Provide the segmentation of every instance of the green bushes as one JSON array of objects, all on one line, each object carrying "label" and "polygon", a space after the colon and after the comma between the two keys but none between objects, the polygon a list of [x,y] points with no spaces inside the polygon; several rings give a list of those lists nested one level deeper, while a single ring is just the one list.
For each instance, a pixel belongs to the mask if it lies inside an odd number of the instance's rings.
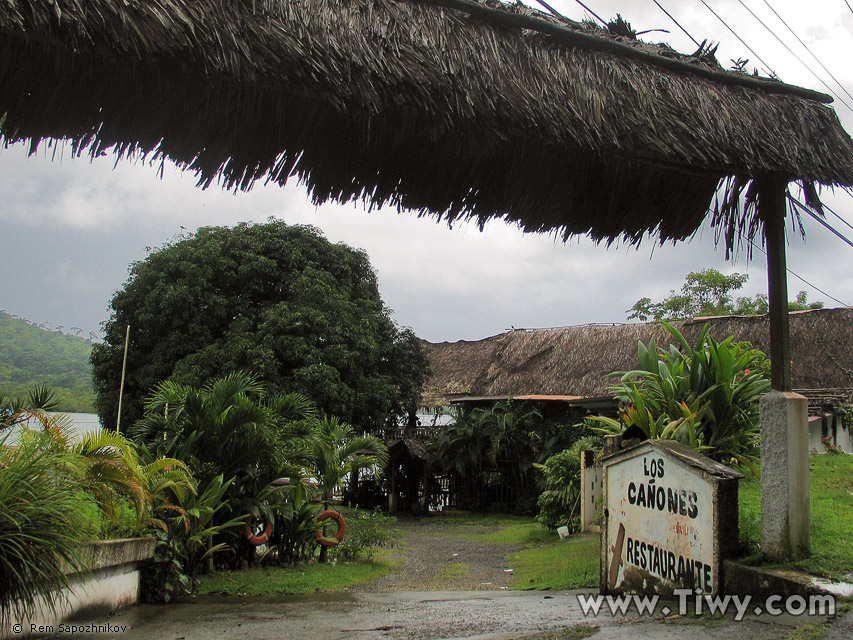
[{"label": "green bushes", "polygon": [[222,497],[229,487],[230,481],[224,483],[221,475],[214,478],[198,494],[192,487],[176,484],[170,488],[174,501],[167,506],[176,515],[166,518],[162,528],[152,532],[156,540],[154,558],[143,565],[142,578],[142,598],[148,602],[168,602],[192,593],[197,583],[197,576],[204,560],[227,548],[224,543],[213,544],[214,536],[244,523],[246,516],[241,516],[216,525],[211,522],[218,512],[229,507]]},{"label": "green bushes", "polygon": [[584,425],[577,427],[564,426],[578,420],[581,415],[577,409],[571,409],[564,413],[545,417],[530,404],[510,399],[496,403],[490,408],[479,407],[455,416],[455,424],[444,429],[438,441],[432,447],[435,457],[443,462],[446,472],[453,473],[459,480],[458,506],[478,510],[492,510],[532,515],[536,513],[536,500],[542,489],[541,478],[534,468],[534,463],[542,464],[550,456],[569,447],[582,436],[590,434],[591,430]]},{"label": "green bushes", "polygon": [[[79,562],[80,545],[86,541],[118,536],[138,535],[152,525],[163,525],[163,511],[173,509],[168,492],[177,488],[193,493],[196,488],[184,464],[176,460],[164,459],[142,461],[135,446],[118,433],[102,430],[88,435],[79,442],[72,442],[70,424],[66,416],[46,414],[40,407],[50,406],[51,394],[45,388],[35,388],[24,399],[7,402],[0,418],[0,569],[0,604],[5,621],[13,613],[19,617],[27,615],[42,603],[50,608],[56,607],[57,589],[67,585],[66,572],[85,568]],[[18,447],[6,447],[5,442],[13,426],[17,429]],[[27,419],[38,428],[23,427]]]},{"label": "green bushes", "polygon": [[[213,380],[200,388],[165,382],[156,387],[146,403],[145,416],[130,430],[136,440],[158,454],[184,459],[200,483],[221,482],[216,500],[207,505],[209,519],[205,531],[208,538],[217,537],[213,550],[226,552],[222,558],[235,568],[256,561],[256,551],[243,534],[243,517],[251,515],[254,523],[270,523],[272,530],[260,560],[274,564],[287,564],[311,558],[316,550],[316,517],[321,508],[327,508],[335,490],[346,476],[363,469],[379,475],[387,459],[387,452],[381,440],[356,435],[349,425],[333,417],[322,417],[312,403],[299,394],[267,396],[265,385],[249,372],[238,372]],[[198,571],[197,555],[179,545],[175,549],[185,574],[194,579]],[[183,493],[174,503],[193,515],[195,507]],[[167,521],[170,531],[180,539],[185,535],[173,527],[174,519]],[[290,484],[276,485],[276,479],[286,477]]]},{"label": "green bushes", "polygon": [[539,512],[535,519],[543,526],[550,529],[555,529],[561,526],[567,526],[571,532],[579,531],[579,503],[581,495],[581,478],[580,455],[583,450],[596,448],[600,443],[597,438],[583,438],[570,448],[552,456],[543,464],[534,466],[544,473],[546,490],[541,493],[538,500]]},{"label": "green bushes", "polygon": [[636,424],[649,438],[675,439],[718,461],[757,473],[756,464],[759,458],[758,420],[759,416],[758,400],[770,389],[766,375],[766,360],[763,354],[744,343],[735,343],[733,336],[717,344],[704,327],[693,346],[671,325],[661,322],[678,342],[667,350],[658,350],[653,339],[647,348],[641,341],[638,346],[640,368],[635,370],[616,373],[620,380],[612,389],[622,403],[621,422],[605,418],[595,418],[605,432],[619,433],[626,427]]},{"label": "green bushes", "polygon": [[345,518],[347,529],[346,537],[333,549],[333,557],[341,561],[372,560],[378,549],[384,547],[394,547],[395,539],[391,528],[396,522],[396,518],[384,515],[381,511],[369,511],[354,509],[340,510]]},{"label": "green bushes", "polygon": [[38,434],[24,434],[17,448],[6,447],[0,439],[0,627],[5,629],[12,619],[28,618],[41,602],[53,610],[57,603],[51,595],[57,589],[67,585],[66,570],[81,567],[79,541],[92,529],[86,517],[86,496],[80,490],[80,478],[67,452],[45,445],[45,438]]}]

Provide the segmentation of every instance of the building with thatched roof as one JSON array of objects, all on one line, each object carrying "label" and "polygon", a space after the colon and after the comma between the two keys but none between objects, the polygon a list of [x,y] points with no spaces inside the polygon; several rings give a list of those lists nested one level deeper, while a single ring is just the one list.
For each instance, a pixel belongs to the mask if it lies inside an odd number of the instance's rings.
[{"label": "building with thatched roof", "polygon": [[[423,401],[426,406],[439,407],[455,402],[471,402],[508,398],[558,401],[594,409],[613,399],[608,390],[610,372],[632,370],[638,365],[637,341],[647,344],[653,337],[660,348],[667,348],[673,338],[659,323],[644,324],[588,325],[549,329],[515,330],[481,340],[425,344],[432,367],[432,377],[426,386]],[[796,388],[810,399],[810,412],[817,416],[826,405],[853,402],[853,307],[795,312],[790,313],[793,382]],[[763,316],[751,316],[698,318],[672,323],[689,341],[693,341],[706,324],[711,336],[719,341],[731,335],[766,352],[769,347],[769,318]]]}]

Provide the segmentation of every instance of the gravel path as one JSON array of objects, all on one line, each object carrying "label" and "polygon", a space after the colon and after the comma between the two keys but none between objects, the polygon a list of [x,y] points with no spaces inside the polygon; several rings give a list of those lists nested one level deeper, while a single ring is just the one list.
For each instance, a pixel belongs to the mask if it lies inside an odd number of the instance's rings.
[{"label": "gravel path", "polygon": [[437,522],[422,523],[420,519],[400,517],[394,526],[399,543],[385,558],[401,563],[394,571],[373,581],[354,586],[350,591],[357,592],[501,590],[508,588],[513,576],[507,556],[523,549],[522,545],[479,541],[471,537],[479,533],[487,533],[491,530],[480,525],[448,522]]}]

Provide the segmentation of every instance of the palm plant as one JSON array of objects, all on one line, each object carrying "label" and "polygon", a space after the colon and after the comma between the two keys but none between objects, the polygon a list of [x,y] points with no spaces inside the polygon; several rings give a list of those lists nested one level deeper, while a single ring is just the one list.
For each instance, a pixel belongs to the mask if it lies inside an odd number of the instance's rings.
[{"label": "palm plant", "polygon": [[157,513],[173,507],[167,502],[166,490],[177,487],[195,492],[195,484],[189,470],[183,462],[170,458],[150,459],[143,465],[135,445],[119,433],[103,429],[88,434],[78,443],[73,442],[70,420],[61,414],[50,416],[41,413],[39,420],[42,430],[42,445],[60,453],[65,452],[65,465],[73,467],[81,489],[93,497],[108,518],[115,519],[117,505],[126,499],[133,504],[137,516],[136,533],[141,533],[151,524],[164,528],[164,523],[157,518]]},{"label": "palm plant", "polygon": [[145,416],[130,429],[131,437],[138,442],[144,442],[153,453],[184,459],[200,482],[207,483],[220,474],[227,480],[233,480],[227,493],[234,506],[243,498],[252,497],[279,475],[288,464],[303,458],[306,452],[305,439],[311,435],[308,420],[317,414],[313,404],[303,396],[296,394],[266,398],[265,387],[254,375],[244,372],[236,372],[214,380],[199,389],[169,381],[157,385],[146,403]]},{"label": "palm plant", "polygon": [[0,434],[4,430],[19,424],[25,423],[33,419],[40,421],[50,420],[46,412],[54,410],[58,406],[58,402],[53,391],[45,385],[36,385],[28,390],[25,396],[14,398],[6,398],[0,394]]},{"label": "palm plant", "polygon": [[[371,471],[377,479],[388,462],[388,452],[383,442],[378,438],[371,436],[357,436],[351,426],[335,417],[323,417],[314,423],[314,436],[309,443],[307,460],[309,472],[316,478],[323,508],[327,510],[335,492],[346,476],[363,470]],[[322,546],[320,560],[325,562],[327,548]]]},{"label": "palm plant", "polygon": [[[251,373],[237,372],[212,380],[200,389],[167,381],[156,386],[146,404],[144,418],[131,427],[130,434],[137,442],[141,442],[152,455],[167,456],[184,460],[202,487],[209,487],[220,475],[223,488],[218,496],[226,505],[212,509],[209,528],[219,527],[216,534],[234,525],[234,514],[251,514],[272,524],[274,515],[263,497],[265,490],[277,477],[298,477],[306,465],[316,412],[314,404],[299,393],[267,397],[265,386]],[[248,559],[254,556],[254,547],[235,537],[232,545],[239,559]],[[176,497],[173,506],[177,508],[188,505],[189,501]],[[195,555],[185,559],[193,567]],[[179,544],[176,553],[187,555]]]},{"label": "palm plant", "polygon": [[219,511],[229,511],[229,505],[224,499],[231,481],[224,481],[221,474],[214,478],[197,493],[179,485],[172,486],[176,505],[176,513],[170,520],[172,525],[171,530],[180,543],[184,559],[184,570],[189,577],[194,578],[204,560],[228,548],[224,542],[212,544],[214,536],[228,529],[245,524],[247,516],[241,515],[215,525],[214,518]]}]

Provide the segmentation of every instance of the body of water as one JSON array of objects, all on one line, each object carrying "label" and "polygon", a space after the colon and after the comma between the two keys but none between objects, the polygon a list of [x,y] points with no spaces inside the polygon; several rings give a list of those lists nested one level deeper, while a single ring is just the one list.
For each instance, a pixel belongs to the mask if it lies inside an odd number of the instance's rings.
[{"label": "body of water", "polygon": [[[72,425],[72,441],[77,442],[81,440],[86,434],[94,432],[100,429],[101,425],[97,414],[89,413],[65,413],[71,419]],[[21,426],[14,428],[6,440],[6,444],[15,445],[18,441]],[[37,428],[41,425],[36,420],[32,420],[26,424],[29,428]],[[53,413],[50,415],[57,415]]]}]

